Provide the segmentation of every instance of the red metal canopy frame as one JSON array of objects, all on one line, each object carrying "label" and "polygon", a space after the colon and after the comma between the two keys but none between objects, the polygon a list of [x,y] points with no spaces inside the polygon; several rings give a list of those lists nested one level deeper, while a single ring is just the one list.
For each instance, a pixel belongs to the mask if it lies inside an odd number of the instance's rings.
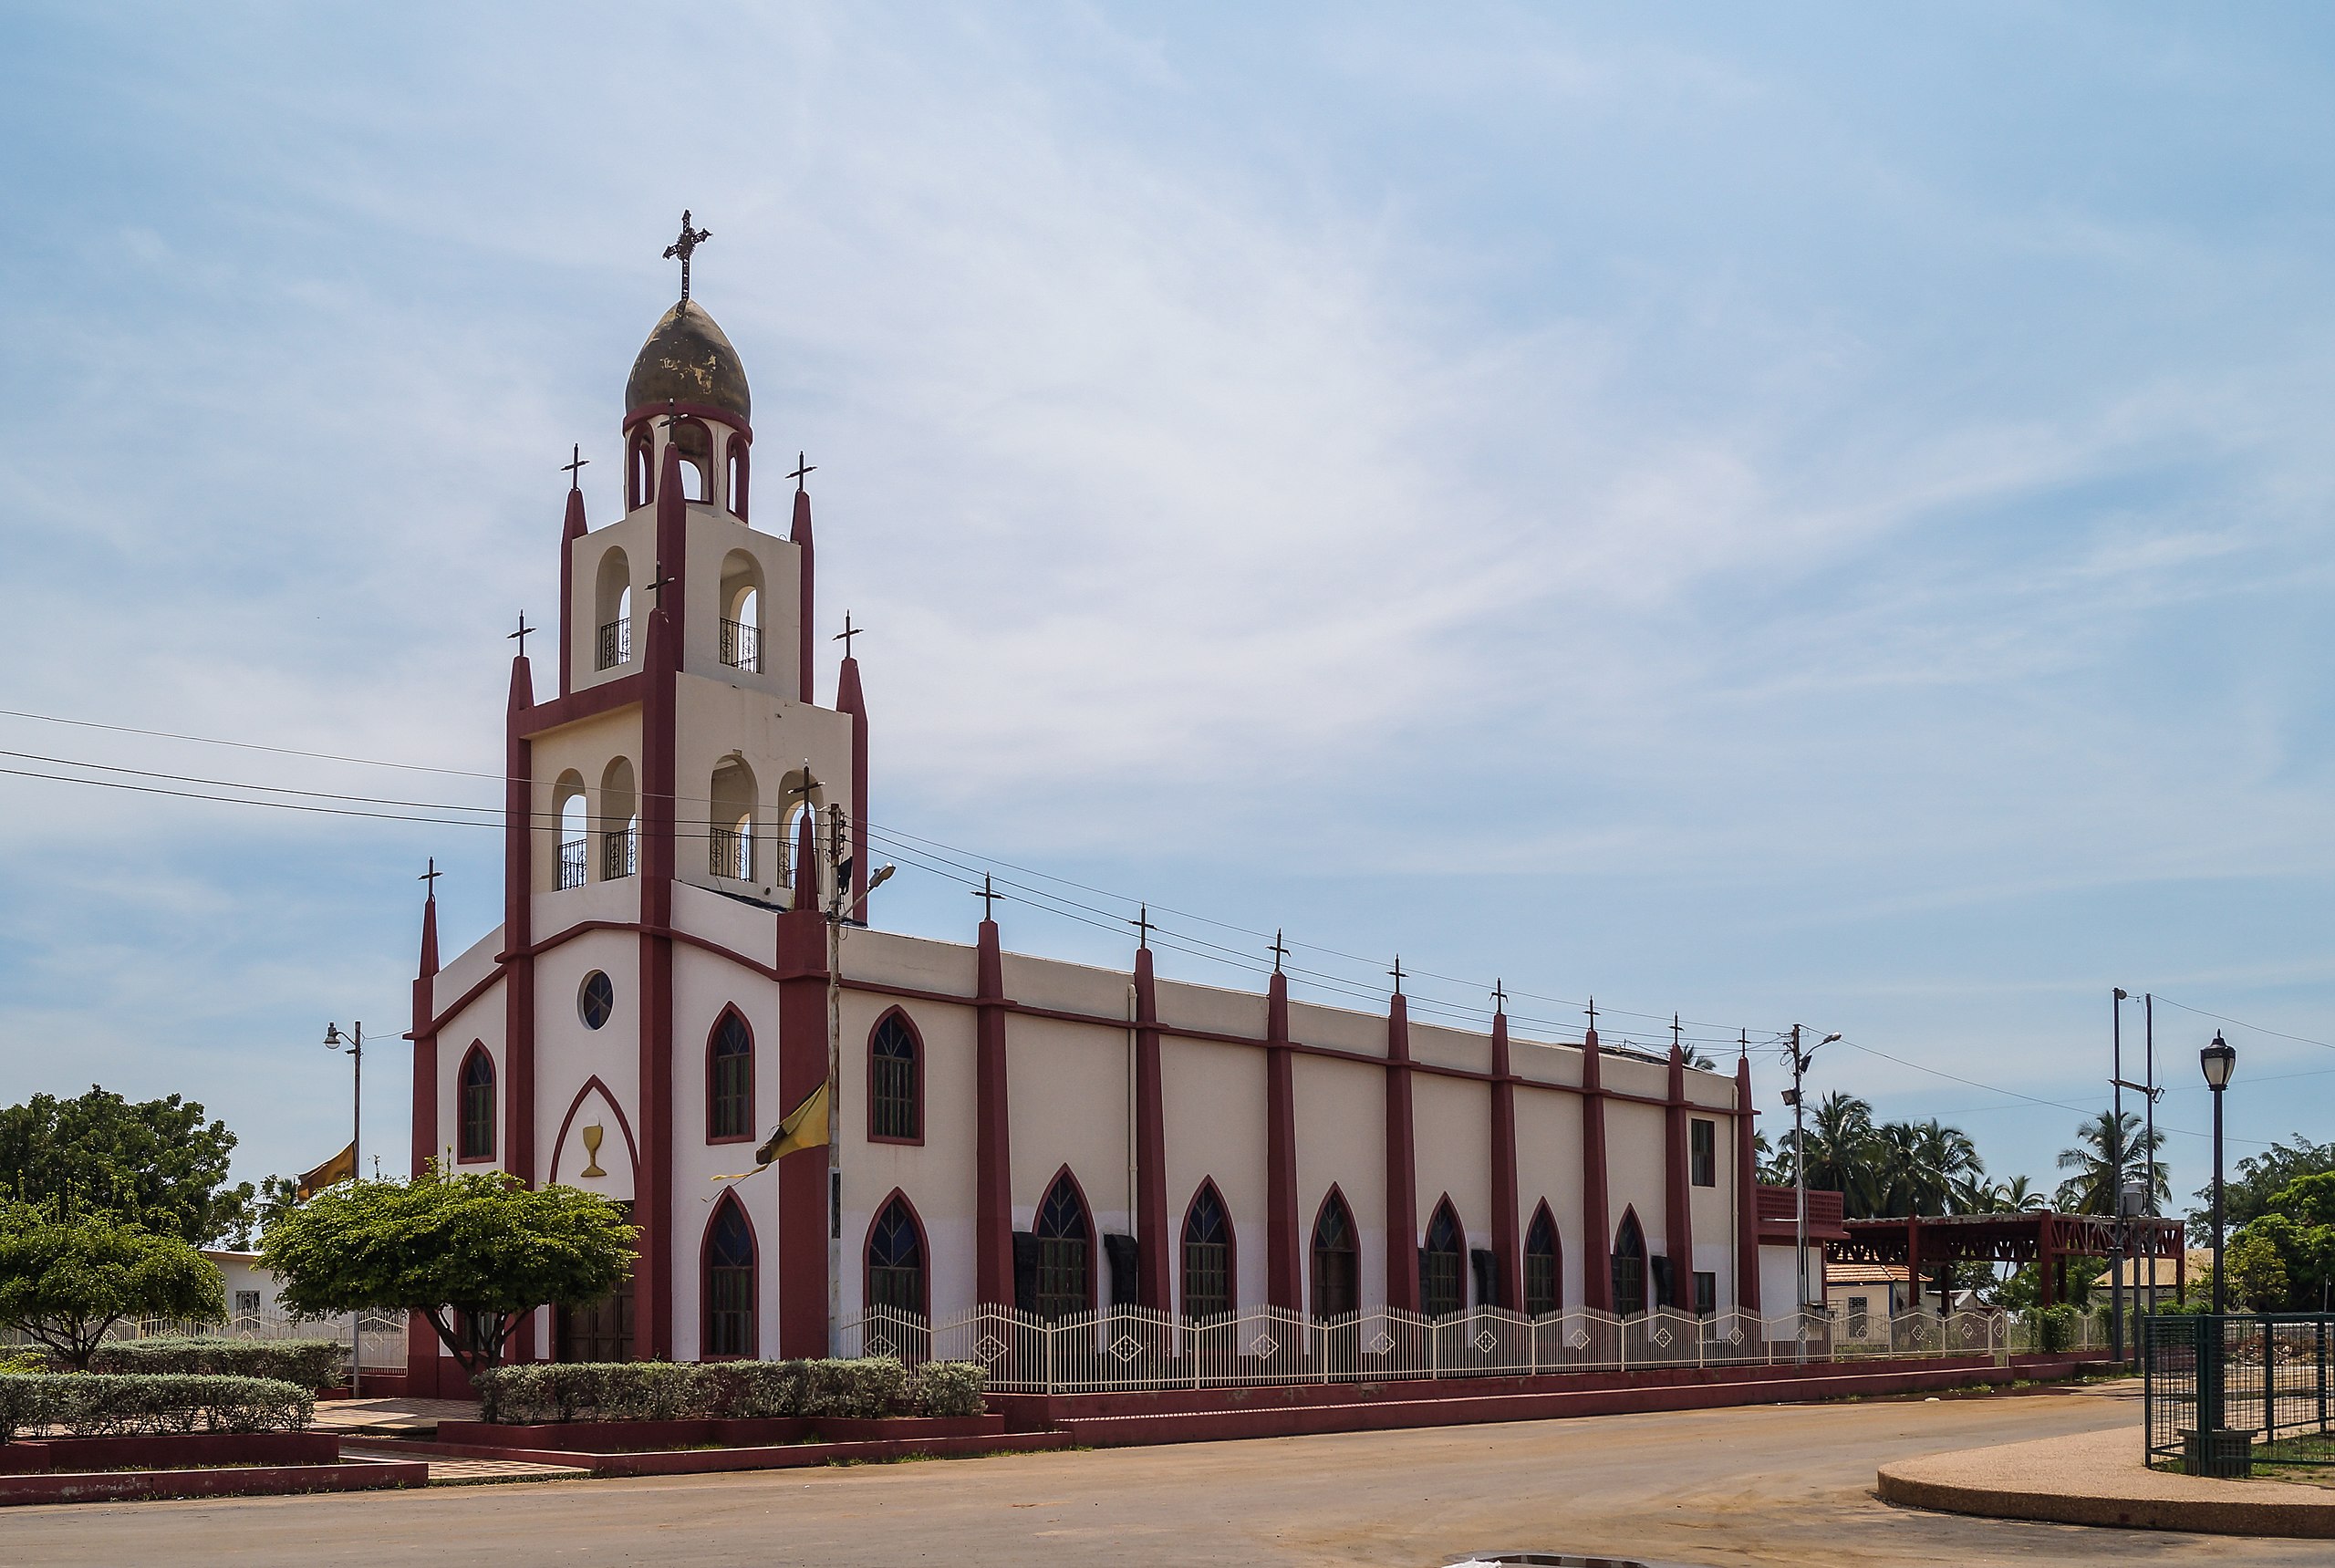
[{"label": "red metal canopy frame", "polygon": [[[1977,1215],[1847,1220],[1842,1223],[1846,1237],[1824,1244],[1827,1262],[1904,1264],[1916,1287],[1923,1267],[1956,1262],[2038,1263],[2039,1304],[2052,1306],[2057,1294],[2056,1262],[2068,1255],[2109,1258],[2116,1254],[2118,1221],[2108,1217],[2043,1210]],[[2138,1259],[2174,1258],[2176,1262],[2177,1290],[2185,1288],[2185,1251],[2183,1221],[2168,1219],[2135,1219],[2123,1221],[2126,1256]]]}]

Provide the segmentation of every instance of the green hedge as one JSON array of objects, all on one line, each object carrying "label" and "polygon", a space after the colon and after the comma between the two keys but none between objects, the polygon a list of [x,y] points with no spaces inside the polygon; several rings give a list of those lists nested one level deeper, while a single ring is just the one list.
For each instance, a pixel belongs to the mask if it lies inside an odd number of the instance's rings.
[{"label": "green hedge", "polygon": [[100,1346],[91,1360],[91,1371],[121,1374],[184,1374],[271,1378],[318,1391],[346,1382],[349,1346],[343,1341],[327,1339],[245,1340],[222,1337],[160,1337],[110,1341]]},{"label": "green hedge", "polygon": [[2040,1310],[2038,1315],[2038,1351],[2048,1354],[2065,1353],[2075,1344],[2080,1316],[2078,1310],[2070,1305],[2060,1304]]},{"label": "green hedge", "polygon": [[933,1363],[908,1369],[892,1358],[677,1363],[534,1364],[499,1367],[476,1377],[483,1421],[498,1424],[815,1417],[970,1416],[982,1413],[985,1374],[970,1363]]},{"label": "green hedge", "polygon": [[60,1427],[75,1437],[187,1432],[248,1432],[306,1428],[313,1413],[314,1397],[308,1390],[285,1381],[245,1376],[179,1374],[133,1375],[84,1374],[0,1374],[0,1442],[14,1441],[20,1433]]}]

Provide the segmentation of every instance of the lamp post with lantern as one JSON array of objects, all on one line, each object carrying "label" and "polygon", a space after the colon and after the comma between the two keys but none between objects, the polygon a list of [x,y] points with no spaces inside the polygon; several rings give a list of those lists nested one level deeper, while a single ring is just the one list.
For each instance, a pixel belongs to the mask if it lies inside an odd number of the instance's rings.
[{"label": "lamp post with lantern", "polygon": [[[363,1039],[362,1022],[356,1022],[349,1034],[343,1035],[336,1023],[329,1023],[323,1043],[327,1049],[348,1051],[352,1066],[352,1139],[350,1147],[350,1181],[361,1179],[361,1064]],[[351,1349],[350,1392],[353,1398],[361,1392],[361,1312],[351,1312]]]}]

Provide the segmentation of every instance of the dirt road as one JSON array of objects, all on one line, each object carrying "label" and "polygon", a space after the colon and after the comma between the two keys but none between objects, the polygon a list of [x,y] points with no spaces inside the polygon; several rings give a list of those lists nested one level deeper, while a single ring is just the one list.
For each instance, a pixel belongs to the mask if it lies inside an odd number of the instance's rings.
[{"label": "dirt road", "polygon": [[432,1489],[418,1492],[12,1510],[0,1514],[0,1559],[13,1564],[235,1563],[244,1568],[416,1563],[498,1568],[554,1564],[784,1565],[1017,1564],[1438,1564],[1467,1551],[1509,1546],[1638,1557],[1669,1564],[2326,1564],[2328,1543],[2252,1542],[1974,1520],[1893,1509],[1872,1497],[1875,1467],[1892,1457],[2138,1424],[2138,1399],[2127,1394],[2054,1392],[1983,1398],[1741,1409],[729,1476]]}]

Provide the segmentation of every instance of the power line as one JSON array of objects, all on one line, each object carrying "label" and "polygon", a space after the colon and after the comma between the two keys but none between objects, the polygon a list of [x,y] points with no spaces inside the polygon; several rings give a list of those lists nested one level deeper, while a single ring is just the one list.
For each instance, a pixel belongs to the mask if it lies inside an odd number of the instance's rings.
[{"label": "power line", "polygon": [[2327,1042],[2270,1029],[2225,1015],[2189,1006],[2160,993],[2152,993],[2155,1001],[2197,1015],[2211,1018],[2251,1032],[2335,1051],[2335,1045]]}]

